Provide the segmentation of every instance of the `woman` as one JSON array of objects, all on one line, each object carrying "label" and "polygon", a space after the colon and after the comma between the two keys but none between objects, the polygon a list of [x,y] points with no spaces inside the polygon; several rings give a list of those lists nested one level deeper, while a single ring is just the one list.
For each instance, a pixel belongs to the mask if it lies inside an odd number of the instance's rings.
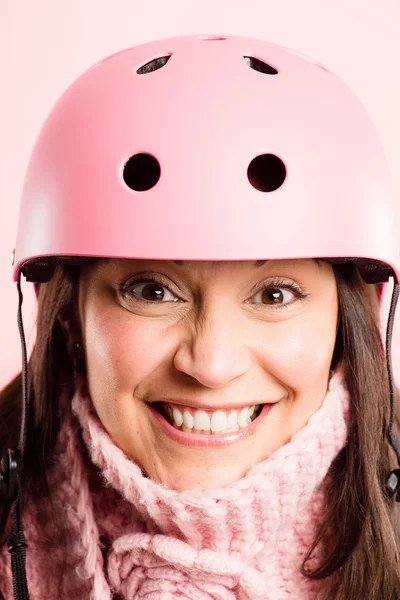
[{"label": "woman", "polygon": [[39,599],[272,599],[337,598],[395,600],[400,590],[397,511],[399,451],[393,432],[394,398],[390,361],[382,346],[377,287],[393,275],[395,285],[387,339],[388,350],[398,289],[398,251],[388,171],[381,143],[364,109],[343,82],[319,64],[292,51],[263,41],[230,36],[187,36],[143,44],[109,57],[84,73],[61,97],[46,121],[34,149],[25,180],[14,263],[14,280],[34,281],[38,297],[37,339],[27,369],[4,389],[1,397],[3,514],[1,560],[1,588],[5,598],[11,598],[13,576],[17,597]]}]

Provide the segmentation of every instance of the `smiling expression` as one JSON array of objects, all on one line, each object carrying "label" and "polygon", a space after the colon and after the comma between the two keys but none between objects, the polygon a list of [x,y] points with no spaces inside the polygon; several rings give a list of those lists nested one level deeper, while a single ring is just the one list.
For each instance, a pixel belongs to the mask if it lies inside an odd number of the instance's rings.
[{"label": "smiling expression", "polygon": [[[252,467],[290,439],[320,406],[326,394],[337,328],[338,302],[336,283],[332,267],[327,263],[310,259],[273,261],[236,261],[232,262],[132,260],[101,262],[93,268],[82,272],[80,281],[79,310],[86,361],[89,393],[100,420],[114,442],[154,480],[176,490],[220,487],[238,480]],[[260,409],[253,411],[253,422],[246,427],[245,420],[237,432],[195,432],[172,420],[172,404],[183,414],[186,409],[194,418],[197,408],[211,418],[218,409],[223,416],[260,404]]]}]

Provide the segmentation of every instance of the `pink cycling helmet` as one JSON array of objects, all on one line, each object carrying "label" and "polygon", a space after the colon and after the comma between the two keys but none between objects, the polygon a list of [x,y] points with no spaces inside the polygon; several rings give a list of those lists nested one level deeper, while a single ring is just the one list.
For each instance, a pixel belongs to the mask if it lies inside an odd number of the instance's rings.
[{"label": "pink cycling helmet", "polygon": [[141,44],[108,57],[84,72],[61,96],[42,127],[30,159],[23,188],[13,272],[15,281],[21,269],[29,281],[48,281],[57,261],[51,257],[104,257],[195,260],[248,260],[316,257],[356,261],[365,280],[372,282],[386,281],[391,274],[399,281],[399,247],[388,167],[379,137],[364,107],[340,79],[313,60],[276,44],[244,37],[188,35]]}]

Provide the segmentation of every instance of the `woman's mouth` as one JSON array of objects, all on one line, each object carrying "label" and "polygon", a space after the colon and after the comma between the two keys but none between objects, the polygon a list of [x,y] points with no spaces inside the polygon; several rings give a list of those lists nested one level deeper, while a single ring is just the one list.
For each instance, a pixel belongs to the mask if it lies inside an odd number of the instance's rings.
[{"label": "woman's mouth", "polygon": [[258,429],[273,404],[261,404],[230,410],[204,410],[163,402],[156,402],[147,404],[157,423],[168,437],[184,445],[193,446],[221,446],[233,443],[253,435]]},{"label": "woman's mouth", "polygon": [[193,433],[211,435],[229,433],[235,432],[246,427],[258,416],[261,411],[262,405],[255,405],[237,410],[231,410],[227,411],[221,410],[210,411],[202,409],[198,410],[191,408],[173,404],[160,402],[158,408],[166,420],[173,426],[178,429],[187,433]]}]

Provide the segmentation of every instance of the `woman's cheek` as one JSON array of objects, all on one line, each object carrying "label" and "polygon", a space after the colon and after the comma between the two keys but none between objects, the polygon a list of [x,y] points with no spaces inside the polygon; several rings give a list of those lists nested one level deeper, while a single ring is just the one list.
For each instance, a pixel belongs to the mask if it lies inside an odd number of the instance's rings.
[{"label": "woman's cheek", "polygon": [[294,319],[279,324],[280,332],[275,328],[274,335],[266,336],[267,341],[263,344],[262,351],[264,369],[281,382],[292,394],[306,390],[311,390],[314,385],[320,386],[322,381],[327,381],[335,342],[336,328],[326,319],[325,323],[309,319],[299,321],[295,324]]},{"label": "woman's cheek", "polygon": [[168,337],[165,333],[165,329],[162,325],[131,314],[122,317],[120,313],[116,316],[110,315],[106,324],[98,328],[93,324],[89,328],[93,344],[88,344],[93,350],[91,359],[101,380],[108,374],[116,391],[132,393],[139,382],[149,376],[165,358],[168,351]]}]

